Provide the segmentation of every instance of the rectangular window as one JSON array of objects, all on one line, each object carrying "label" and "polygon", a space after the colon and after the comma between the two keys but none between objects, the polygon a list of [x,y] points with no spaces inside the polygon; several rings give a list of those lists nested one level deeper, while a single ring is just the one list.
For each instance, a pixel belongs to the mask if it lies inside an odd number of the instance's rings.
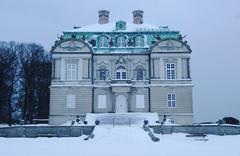
[{"label": "rectangular window", "polygon": [[71,63],[67,64],[67,80],[76,80],[77,76],[77,64],[76,64]]},{"label": "rectangular window", "polygon": [[176,107],[176,94],[170,93],[172,94],[168,94],[167,99],[168,107],[172,108],[175,107]]},{"label": "rectangular window", "polygon": [[68,94],[66,97],[66,108],[75,108],[76,98],[74,94]]},{"label": "rectangular window", "polygon": [[105,109],[106,107],[106,95],[98,95],[98,108],[101,109]]},{"label": "rectangular window", "polygon": [[144,108],[144,95],[136,95],[136,108]]},{"label": "rectangular window", "polygon": [[173,63],[167,63],[166,66],[166,78],[169,80],[175,79],[175,64]]}]

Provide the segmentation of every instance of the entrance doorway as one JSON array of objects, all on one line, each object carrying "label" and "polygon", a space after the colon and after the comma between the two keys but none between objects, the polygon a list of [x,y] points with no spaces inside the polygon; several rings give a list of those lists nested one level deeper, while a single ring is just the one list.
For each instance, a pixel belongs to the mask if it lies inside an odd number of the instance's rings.
[{"label": "entrance doorway", "polygon": [[123,95],[118,95],[116,99],[116,113],[126,113],[127,111],[127,100],[125,96]]}]

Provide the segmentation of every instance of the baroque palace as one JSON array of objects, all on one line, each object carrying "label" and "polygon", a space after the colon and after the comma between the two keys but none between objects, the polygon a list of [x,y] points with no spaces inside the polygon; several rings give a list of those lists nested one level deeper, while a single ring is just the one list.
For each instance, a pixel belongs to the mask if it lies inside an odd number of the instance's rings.
[{"label": "baroque palace", "polygon": [[105,10],[100,10],[98,24],[89,25],[81,27],[74,27],[74,29],[65,31],[63,33],[55,43],[51,50],[52,60],[52,79],[50,89],[50,110],[49,123],[58,125],[75,118],[79,115],[83,120],[87,113],[121,113],[144,112],[156,112],[162,121],[164,114],[175,123],[180,124],[193,124],[193,118],[192,82],[190,68],[190,57],[191,51],[190,47],[183,38],[179,31],[173,31],[168,28],[144,23],[143,20],[143,11],[139,10],[133,11],[133,23],[127,23],[126,21],[120,20],[113,23],[109,23],[109,11]]}]

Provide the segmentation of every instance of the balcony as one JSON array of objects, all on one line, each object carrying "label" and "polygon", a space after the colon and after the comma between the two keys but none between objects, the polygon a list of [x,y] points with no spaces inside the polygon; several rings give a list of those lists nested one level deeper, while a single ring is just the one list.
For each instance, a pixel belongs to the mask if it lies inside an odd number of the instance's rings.
[{"label": "balcony", "polygon": [[115,85],[120,84],[127,84],[125,85],[129,84],[132,84],[132,80],[130,79],[112,79],[111,82],[111,86],[113,84],[117,84]]},{"label": "balcony", "polygon": [[111,79],[111,84],[112,92],[123,93],[123,92],[127,93],[125,92],[130,92],[131,90],[132,84],[132,80],[130,79],[113,79],[112,81]]}]

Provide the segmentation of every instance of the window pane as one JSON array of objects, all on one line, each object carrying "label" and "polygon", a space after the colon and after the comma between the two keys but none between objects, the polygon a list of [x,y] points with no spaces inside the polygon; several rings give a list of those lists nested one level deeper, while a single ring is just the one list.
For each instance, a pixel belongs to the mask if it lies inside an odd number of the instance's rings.
[{"label": "window pane", "polygon": [[170,68],[170,64],[167,64],[167,68]]},{"label": "window pane", "polygon": [[171,70],[171,79],[175,79],[175,70]]},{"label": "window pane", "polygon": [[171,94],[168,94],[168,100],[171,100]]},{"label": "window pane", "polygon": [[170,70],[167,70],[167,79],[170,79]]},{"label": "window pane", "polygon": [[175,101],[172,101],[172,107],[175,107]]},{"label": "window pane", "polygon": [[119,79],[120,79],[120,72],[117,72],[116,74],[116,78]]},{"label": "window pane", "polygon": [[122,72],[122,79],[126,79],[126,72]]},{"label": "window pane", "polygon": [[168,101],[168,107],[171,107],[171,101]]}]

